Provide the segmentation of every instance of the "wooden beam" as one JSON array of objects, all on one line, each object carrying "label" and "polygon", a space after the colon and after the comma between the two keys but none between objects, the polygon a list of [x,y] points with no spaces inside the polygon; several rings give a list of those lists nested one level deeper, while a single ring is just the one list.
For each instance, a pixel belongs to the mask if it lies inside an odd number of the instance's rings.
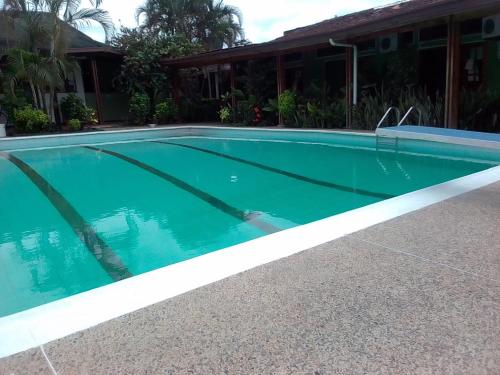
[{"label": "wooden beam", "polygon": [[91,67],[94,86],[94,88],[96,99],[96,108],[98,120],[98,124],[102,125],[104,121],[103,120],[102,101],[102,97],[100,87],[98,75],[98,71],[96,61],[97,60],[93,59],[91,61]]},{"label": "wooden beam", "polygon": [[172,72],[172,97],[175,104],[179,107],[181,103],[180,96],[181,98],[180,89],[180,80],[179,69],[173,69]]},{"label": "wooden beam", "polygon": [[231,97],[231,104],[233,111],[233,116],[236,112],[236,105],[237,105],[235,93],[236,87],[236,67],[235,63],[231,63],[230,68],[230,77]]},{"label": "wooden beam", "polygon": [[346,128],[352,128],[352,117],[353,95],[353,69],[352,71],[353,63],[353,49],[349,47],[346,51],[346,67],[345,65],[346,71]]},{"label": "wooden beam", "polygon": [[[286,90],[286,73],[285,69],[284,56],[279,54],[276,58],[277,76],[277,93],[278,99],[282,93]],[[279,117],[279,125],[284,125],[284,119],[280,112]]]},{"label": "wooden beam", "polygon": [[459,108],[461,77],[460,67],[461,51],[461,44],[460,25],[453,16],[450,16],[448,23],[447,54],[446,85],[445,110],[445,127],[454,129],[458,128],[459,116]]}]

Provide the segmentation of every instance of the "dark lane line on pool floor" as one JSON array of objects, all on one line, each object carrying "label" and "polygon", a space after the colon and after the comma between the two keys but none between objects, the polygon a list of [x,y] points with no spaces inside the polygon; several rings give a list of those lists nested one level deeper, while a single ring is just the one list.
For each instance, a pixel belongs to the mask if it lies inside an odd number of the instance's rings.
[{"label": "dark lane line on pool floor", "polygon": [[273,167],[237,157],[211,150],[189,145],[180,144],[172,142],[162,141],[150,141],[151,143],[155,143],[179,147],[193,150],[205,153],[223,158],[245,164],[264,170],[283,175],[290,178],[324,187],[332,188],[338,190],[361,195],[384,199],[394,198],[397,195],[386,194],[360,189],[356,189],[342,185],[337,184],[326,181],[316,179],[286,171]]},{"label": "dark lane line on pool floor", "polygon": [[122,160],[153,174],[181,189],[193,195],[209,204],[215,208],[239,220],[247,223],[268,234],[269,234],[281,231],[282,229],[259,219],[256,215],[256,213],[246,213],[211,195],[177,178],[138,160],[127,156],[123,154],[109,150],[90,146],[84,146],[84,148],[98,152],[104,153]]},{"label": "dark lane line on pool floor", "polygon": [[45,196],[70,226],[80,240],[92,254],[103,268],[114,281],[118,281],[126,279],[133,275],[127,268],[114,250],[105,243],[94,230],[77,211],[53,186],[25,162],[11,154],[4,152],[0,152],[0,157],[9,161],[24,173],[31,181]]}]

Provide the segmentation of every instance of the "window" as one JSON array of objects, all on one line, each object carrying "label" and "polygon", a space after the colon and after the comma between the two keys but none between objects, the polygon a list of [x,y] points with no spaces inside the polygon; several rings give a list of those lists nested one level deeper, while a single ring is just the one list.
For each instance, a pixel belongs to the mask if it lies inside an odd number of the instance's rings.
[{"label": "window", "polygon": [[413,46],[415,41],[415,36],[413,31],[409,31],[407,32],[399,33],[398,37],[399,47],[402,48]]},{"label": "window", "polygon": [[419,37],[420,42],[433,41],[431,40],[445,39],[447,38],[448,30],[448,28],[446,24],[442,24],[444,25],[439,25],[431,27],[423,28],[420,30]]},{"label": "window", "polygon": [[481,34],[482,32],[482,18],[476,18],[478,19],[474,19],[463,21],[461,24],[461,34],[464,35],[468,35]]}]

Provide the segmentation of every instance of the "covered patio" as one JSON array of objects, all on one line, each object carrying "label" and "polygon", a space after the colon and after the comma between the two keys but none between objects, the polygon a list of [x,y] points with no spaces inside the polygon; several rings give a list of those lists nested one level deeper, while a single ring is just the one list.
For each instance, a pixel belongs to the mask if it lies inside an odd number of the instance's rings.
[{"label": "covered patio", "polygon": [[[244,89],[241,82],[248,78],[248,66],[253,63],[262,64],[272,70],[273,90],[268,90],[267,95],[278,97],[286,90],[293,90],[299,93],[303,92],[314,82],[326,83],[331,95],[344,97],[346,112],[345,127],[351,128],[353,124],[352,111],[364,92],[373,92],[388,85],[388,76],[399,80],[406,73],[388,69],[391,64],[403,68],[409,61],[414,74],[411,85],[424,89],[431,98],[438,92],[444,99],[443,122],[435,125],[450,128],[459,128],[461,91],[481,89],[495,91],[500,89],[500,31],[487,32],[486,23],[500,22],[498,1],[490,0],[467,1],[463,0],[427,0],[405,2],[334,18],[317,24],[288,31],[281,37],[270,42],[221,50],[175,59],[164,59],[163,64],[175,73],[173,96],[179,103],[184,95],[182,73],[183,69],[200,68],[204,71],[202,94],[208,99],[220,99],[226,91],[232,94],[232,106],[236,106],[237,98],[234,94],[236,89]],[[279,124],[283,124],[283,119],[280,115]],[[488,131],[495,131],[495,124]]]}]

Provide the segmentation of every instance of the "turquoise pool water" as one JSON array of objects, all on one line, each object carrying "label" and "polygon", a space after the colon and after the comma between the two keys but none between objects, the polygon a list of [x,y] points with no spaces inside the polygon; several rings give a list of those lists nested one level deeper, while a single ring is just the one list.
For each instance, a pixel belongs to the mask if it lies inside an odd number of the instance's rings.
[{"label": "turquoise pool water", "polygon": [[427,156],[432,145],[418,144],[408,148],[411,152],[379,151],[362,137],[351,136],[348,140],[330,135],[329,144],[259,140],[221,139],[202,137],[179,137],[123,143],[86,145],[38,150],[0,150],[0,316],[8,315],[269,234],[324,218],[490,168],[495,162],[472,160],[457,157]]}]

